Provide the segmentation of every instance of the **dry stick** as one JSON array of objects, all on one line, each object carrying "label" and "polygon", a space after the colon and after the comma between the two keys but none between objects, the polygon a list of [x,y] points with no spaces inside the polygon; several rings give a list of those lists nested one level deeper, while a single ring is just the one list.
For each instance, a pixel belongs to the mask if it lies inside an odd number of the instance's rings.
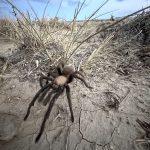
[{"label": "dry stick", "polygon": [[[29,0],[27,0],[28,4],[33,12],[35,16],[39,23],[40,23],[40,20],[38,16],[37,15],[37,14],[31,4],[30,4]],[[45,12],[48,5],[50,1],[48,1],[46,5],[44,10],[43,19],[44,19]],[[51,58],[47,50],[46,51],[47,53],[50,58]],[[38,37],[42,38],[42,36],[41,31],[40,34],[41,36]],[[43,23],[42,21],[42,24],[39,26],[43,26],[44,21]],[[46,32],[46,30],[45,32],[46,28],[44,31],[44,36]],[[51,40],[54,40],[51,35],[49,36],[53,39]],[[43,43],[42,45],[44,45]],[[44,47],[45,49],[45,46]]]},{"label": "dry stick", "polygon": [[[40,23],[40,20],[39,17],[37,16],[37,14],[32,6],[30,3],[29,0],[27,0],[27,2],[32,11],[33,12],[37,20],[38,20],[38,23]],[[30,16],[30,15],[27,15]],[[41,39],[41,36],[40,36]],[[29,13],[28,14],[29,14]],[[30,19],[31,20],[31,19]],[[41,35],[41,34],[40,34]]]},{"label": "dry stick", "polygon": [[[78,16],[80,12],[83,8],[84,4],[85,4],[86,0],[85,0],[81,3],[81,7],[80,5],[80,1],[78,4],[77,8],[75,10],[73,19],[70,23],[69,25],[71,25],[72,23],[70,38],[72,36],[74,32],[73,33],[74,30],[76,21]],[[75,37],[78,33],[79,32],[79,30],[73,38],[71,42],[67,44],[66,48],[66,52],[67,51],[65,55],[67,55],[64,57],[67,57],[68,52],[70,48],[73,43],[73,41]],[[63,39],[65,40],[67,36],[64,38]],[[82,25],[81,29],[83,27]]]},{"label": "dry stick", "polygon": [[[12,12],[17,20],[19,26],[25,35],[27,37],[26,31],[25,33],[23,27],[22,29],[22,24],[25,28],[25,25],[21,22],[17,16],[17,12],[16,14],[15,9],[12,5],[12,8],[13,12]],[[20,37],[21,39],[21,36],[17,30],[16,31],[17,33]]]},{"label": "dry stick", "polygon": [[106,45],[111,41],[114,36],[114,34],[113,34],[111,35],[103,41],[103,45],[102,43],[101,46],[97,49],[95,49],[89,57],[86,63],[84,64],[86,64],[91,61],[95,54],[96,55],[98,51],[99,53],[99,50],[104,48],[105,46]]},{"label": "dry stick", "polygon": [[84,0],[81,5],[80,7],[80,1],[78,4],[77,9],[75,9],[75,11],[73,21],[75,21],[78,15],[82,9],[86,1],[87,0]]},{"label": "dry stick", "polygon": [[93,18],[92,20],[94,20],[98,18],[107,14],[109,14],[113,12],[120,10],[118,9],[114,9],[116,10],[109,11],[101,14]]},{"label": "dry stick", "polygon": [[[68,49],[68,51],[69,53],[69,50],[71,46],[78,38],[82,33],[83,32],[82,28],[84,28],[84,27],[95,14],[105,5],[106,5],[106,3],[110,0],[106,0],[105,2],[98,7],[99,8],[95,10],[88,18],[84,23],[76,34],[73,38],[73,39],[70,43],[70,45]],[[73,49],[73,51],[74,51],[74,50]],[[72,54],[71,53],[71,55],[72,55]],[[67,53],[67,54],[68,54],[68,53]]]},{"label": "dry stick", "polygon": [[42,18],[44,19],[46,10],[48,6],[51,1],[52,0],[48,0],[45,6]]},{"label": "dry stick", "polygon": [[40,22],[40,20],[38,16],[37,15],[37,14],[32,6],[29,1],[30,0],[27,0],[27,2],[29,6],[34,14],[37,20]]},{"label": "dry stick", "polygon": [[[70,37],[72,36],[74,30],[77,17],[80,12],[81,11],[86,0],[84,0],[81,5],[80,7],[79,3],[77,7],[75,10],[73,21],[70,23],[74,23],[72,25]],[[66,51],[67,51],[65,55],[66,58],[67,56],[67,55],[72,44],[74,37],[73,38],[71,42],[67,44]],[[76,34],[77,34],[77,33],[76,32]]]},{"label": "dry stick", "polygon": [[12,78],[17,78],[18,76],[10,74],[1,75],[0,73],[0,78],[5,78],[3,79]]},{"label": "dry stick", "polygon": [[147,7],[146,7],[135,12],[124,17],[118,21],[113,23],[110,25],[108,25],[108,26],[93,34],[88,37],[81,42],[73,51],[69,57],[67,61],[68,63],[68,61],[79,47],[85,42],[94,36],[98,34],[103,31],[104,31],[109,28],[118,24],[124,20],[140,12],[142,12],[142,11],[150,8],[150,6],[149,6]]},{"label": "dry stick", "polygon": [[[75,8],[74,16],[72,21],[67,25],[70,26],[71,26],[71,30],[70,37],[72,36],[74,29],[74,28],[76,21],[78,15],[82,9],[86,1],[87,0],[85,0],[81,3],[81,7],[80,5],[80,1],[78,4],[77,8]],[[68,36],[68,32],[70,31],[67,31],[66,35],[62,38],[64,39],[60,39],[64,41]],[[67,50],[68,48],[69,42],[66,47]],[[72,23],[72,27],[71,25]],[[65,53],[65,55],[66,55],[66,54]]]},{"label": "dry stick", "polygon": [[[90,20],[102,7],[107,4],[109,0],[107,0],[99,6],[98,9],[95,10],[87,19],[81,27],[78,32],[87,24]],[[76,35],[74,36],[78,38],[78,36]]]},{"label": "dry stick", "polygon": [[[45,6],[44,11],[42,16],[42,20],[44,20],[45,16],[46,10],[48,6],[51,1],[52,0],[48,0]],[[45,31],[46,33],[46,28],[44,31],[44,36],[46,34]],[[43,26],[43,21],[42,24]],[[49,32],[48,31],[48,33],[49,33]]]},{"label": "dry stick", "polygon": [[56,18],[58,14],[62,5],[63,0],[61,0],[61,2],[60,3],[57,11],[55,16]]},{"label": "dry stick", "polygon": [[[60,3],[57,11],[55,17],[56,18],[59,12],[62,5],[63,0],[61,0],[61,2]],[[43,17],[44,19],[44,16],[46,9],[48,5],[48,2],[49,4],[51,0],[49,0],[46,5],[44,10]],[[64,27],[60,28],[62,29],[57,29],[56,31],[50,32],[53,33],[57,33],[57,32],[62,30]],[[54,19],[54,29],[56,25],[56,21]],[[50,34],[50,37],[54,40],[52,36]],[[45,35],[45,32],[44,33]]]},{"label": "dry stick", "polygon": [[[93,20],[99,17],[110,13],[115,11],[117,10],[113,10],[113,11],[106,12],[97,16],[96,17],[91,20]],[[74,41],[75,43],[77,41],[78,37],[79,36],[83,33],[81,32],[76,38]],[[84,24],[89,22],[89,20],[87,20],[83,25],[81,28],[85,26],[87,24]],[[90,19],[92,18],[91,16]]]},{"label": "dry stick", "polygon": [[62,5],[63,0],[61,0],[58,8],[56,14],[54,18],[54,28],[55,28],[58,21],[57,19],[56,19]]},{"label": "dry stick", "polygon": [[107,0],[100,6],[99,7],[99,8],[94,11],[86,20],[80,28],[73,38],[72,43],[72,44],[76,42],[79,36],[81,36],[83,32],[82,28],[84,28],[93,16],[106,4],[109,0]]}]

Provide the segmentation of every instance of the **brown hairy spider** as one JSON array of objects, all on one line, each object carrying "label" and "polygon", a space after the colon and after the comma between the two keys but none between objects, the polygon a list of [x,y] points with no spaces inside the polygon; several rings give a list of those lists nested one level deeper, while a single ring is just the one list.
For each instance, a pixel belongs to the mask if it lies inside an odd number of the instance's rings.
[{"label": "brown hairy spider", "polygon": [[[71,115],[71,121],[74,122],[74,117],[72,107],[71,97],[70,92],[70,88],[68,84],[72,82],[74,78],[76,78],[82,81],[87,88],[92,89],[92,87],[88,85],[84,79],[84,77],[81,72],[77,71],[75,71],[75,69],[73,66],[69,65],[64,66],[64,64],[62,63],[58,65],[57,70],[58,74],[57,74],[50,72],[49,72],[47,76],[41,76],[39,81],[40,83],[41,88],[36,94],[30,104],[29,104],[27,112],[24,118],[25,121],[28,117],[30,113],[31,107],[34,106],[35,101],[38,100],[38,102],[43,102],[43,105],[47,105],[48,101],[49,103],[49,105],[44,117],[41,127],[40,131],[35,140],[35,143],[38,142],[44,130],[45,124],[47,119],[48,119],[53,106],[57,98],[66,90],[66,93],[68,101],[70,111]],[[42,83],[45,79],[46,83]]]}]

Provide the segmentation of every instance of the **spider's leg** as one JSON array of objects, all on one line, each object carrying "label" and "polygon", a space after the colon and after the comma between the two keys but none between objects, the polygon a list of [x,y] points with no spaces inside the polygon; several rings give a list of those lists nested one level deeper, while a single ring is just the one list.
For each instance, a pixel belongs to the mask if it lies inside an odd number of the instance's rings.
[{"label": "spider's leg", "polygon": [[68,79],[68,82],[66,83],[71,83],[73,81],[74,75],[78,74],[82,76],[84,79],[84,76],[81,72],[77,71],[75,71],[72,76],[71,74]]},{"label": "spider's leg", "polygon": [[58,64],[57,69],[59,75],[62,75],[62,71],[64,67],[64,63],[62,62]]},{"label": "spider's leg", "polygon": [[90,86],[89,86],[84,79],[75,74],[74,76],[73,74],[73,77],[78,79],[82,81],[87,88],[92,89],[94,88]]},{"label": "spider's leg", "polygon": [[68,79],[67,83],[71,83],[73,80],[73,75],[70,75]]},{"label": "spider's leg", "polygon": [[74,74],[78,74],[83,77],[81,78],[84,78],[84,75],[79,71],[75,71]]},{"label": "spider's leg", "polygon": [[57,67],[58,74],[61,75],[62,75],[62,71],[61,68]]},{"label": "spider's leg", "polygon": [[139,125],[143,128],[143,130],[147,132],[148,130],[150,133],[150,124],[147,123],[147,122],[139,120],[138,118],[137,120],[136,120]]},{"label": "spider's leg", "polygon": [[66,87],[66,91],[68,102],[71,115],[71,121],[74,122],[74,117],[72,107],[71,97],[70,92],[70,88],[68,84]]},{"label": "spider's leg", "polygon": [[49,76],[41,76],[39,80],[40,86],[41,88],[44,87],[43,82],[43,80],[46,80],[46,84],[48,84],[48,81],[53,81],[54,77],[52,76],[47,77]]},{"label": "spider's leg", "polygon": [[28,117],[29,116],[31,107],[33,106],[38,97],[41,93],[42,92],[47,88],[52,85],[50,84],[48,84],[46,85],[38,91],[29,105],[28,108],[27,112],[24,118],[25,121]]},{"label": "spider's leg", "polygon": [[44,87],[43,82],[43,80],[46,80],[46,84],[48,84],[48,81],[53,81],[54,78],[52,77],[45,76],[41,76],[39,80],[40,86],[41,88]]},{"label": "spider's leg", "polygon": [[[59,75],[53,72],[48,72],[47,77],[49,77],[53,78],[54,81],[54,77],[55,78]],[[48,80],[47,79],[46,84],[48,84]]]},{"label": "spider's leg", "polygon": [[47,88],[39,95],[38,102],[41,102],[44,98],[50,89],[52,87],[49,87]]},{"label": "spider's leg", "polygon": [[59,90],[61,91],[57,91],[59,92],[55,94],[51,100],[49,104],[49,106],[46,112],[41,126],[40,131],[35,140],[35,143],[38,142],[44,130],[45,125],[46,121],[47,120],[49,116],[51,111],[56,99],[62,94],[63,90]]},{"label": "spider's leg", "polygon": [[54,93],[56,92],[52,90],[53,91],[50,91],[43,101],[43,105],[46,106],[49,101]]}]

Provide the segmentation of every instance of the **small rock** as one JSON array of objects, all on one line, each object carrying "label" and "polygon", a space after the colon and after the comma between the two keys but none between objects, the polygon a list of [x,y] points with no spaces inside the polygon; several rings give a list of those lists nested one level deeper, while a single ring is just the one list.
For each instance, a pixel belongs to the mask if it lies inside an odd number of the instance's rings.
[{"label": "small rock", "polygon": [[13,85],[12,84],[12,88],[15,88],[17,86]]},{"label": "small rock", "polygon": [[41,110],[39,110],[35,113],[40,114],[41,112]]}]

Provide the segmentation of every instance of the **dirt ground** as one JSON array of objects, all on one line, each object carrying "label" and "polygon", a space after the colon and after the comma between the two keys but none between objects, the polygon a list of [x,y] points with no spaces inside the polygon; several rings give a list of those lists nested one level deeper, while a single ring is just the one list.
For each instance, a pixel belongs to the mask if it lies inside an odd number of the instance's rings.
[{"label": "dirt ground", "polygon": [[[131,79],[120,76],[116,73],[109,72],[103,76],[97,73],[90,74],[85,78],[94,89],[90,91],[79,82],[75,81],[71,85],[71,94],[75,121],[73,124],[70,120],[70,114],[66,96],[65,93],[58,99],[47,122],[45,131],[40,140],[36,145],[34,142],[35,138],[39,131],[42,119],[47,108],[38,103],[32,108],[31,113],[27,121],[23,121],[28,106],[33,97],[40,87],[38,81],[31,82],[30,80],[22,81],[17,77],[12,76],[18,74],[18,69],[13,69],[3,75],[7,76],[0,80],[0,124],[4,124],[4,120],[9,122],[2,126],[5,130],[8,124],[12,124],[5,140],[0,140],[0,150],[78,150],[150,150],[150,145],[139,142],[138,139],[143,139],[145,132],[140,127],[136,120],[138,118],[143,121],[150,122],[150,78],[149,73],[145,74],[139,71],[137,75],[133,75]],[[11,49],[14,45],[6,41],[0,41],[0,54],[4,53],[5,55],[11,53]],[[114,101],[118,101],[118,105],[114,105]],[[7,117],[1,117],[5,115]]]}]

